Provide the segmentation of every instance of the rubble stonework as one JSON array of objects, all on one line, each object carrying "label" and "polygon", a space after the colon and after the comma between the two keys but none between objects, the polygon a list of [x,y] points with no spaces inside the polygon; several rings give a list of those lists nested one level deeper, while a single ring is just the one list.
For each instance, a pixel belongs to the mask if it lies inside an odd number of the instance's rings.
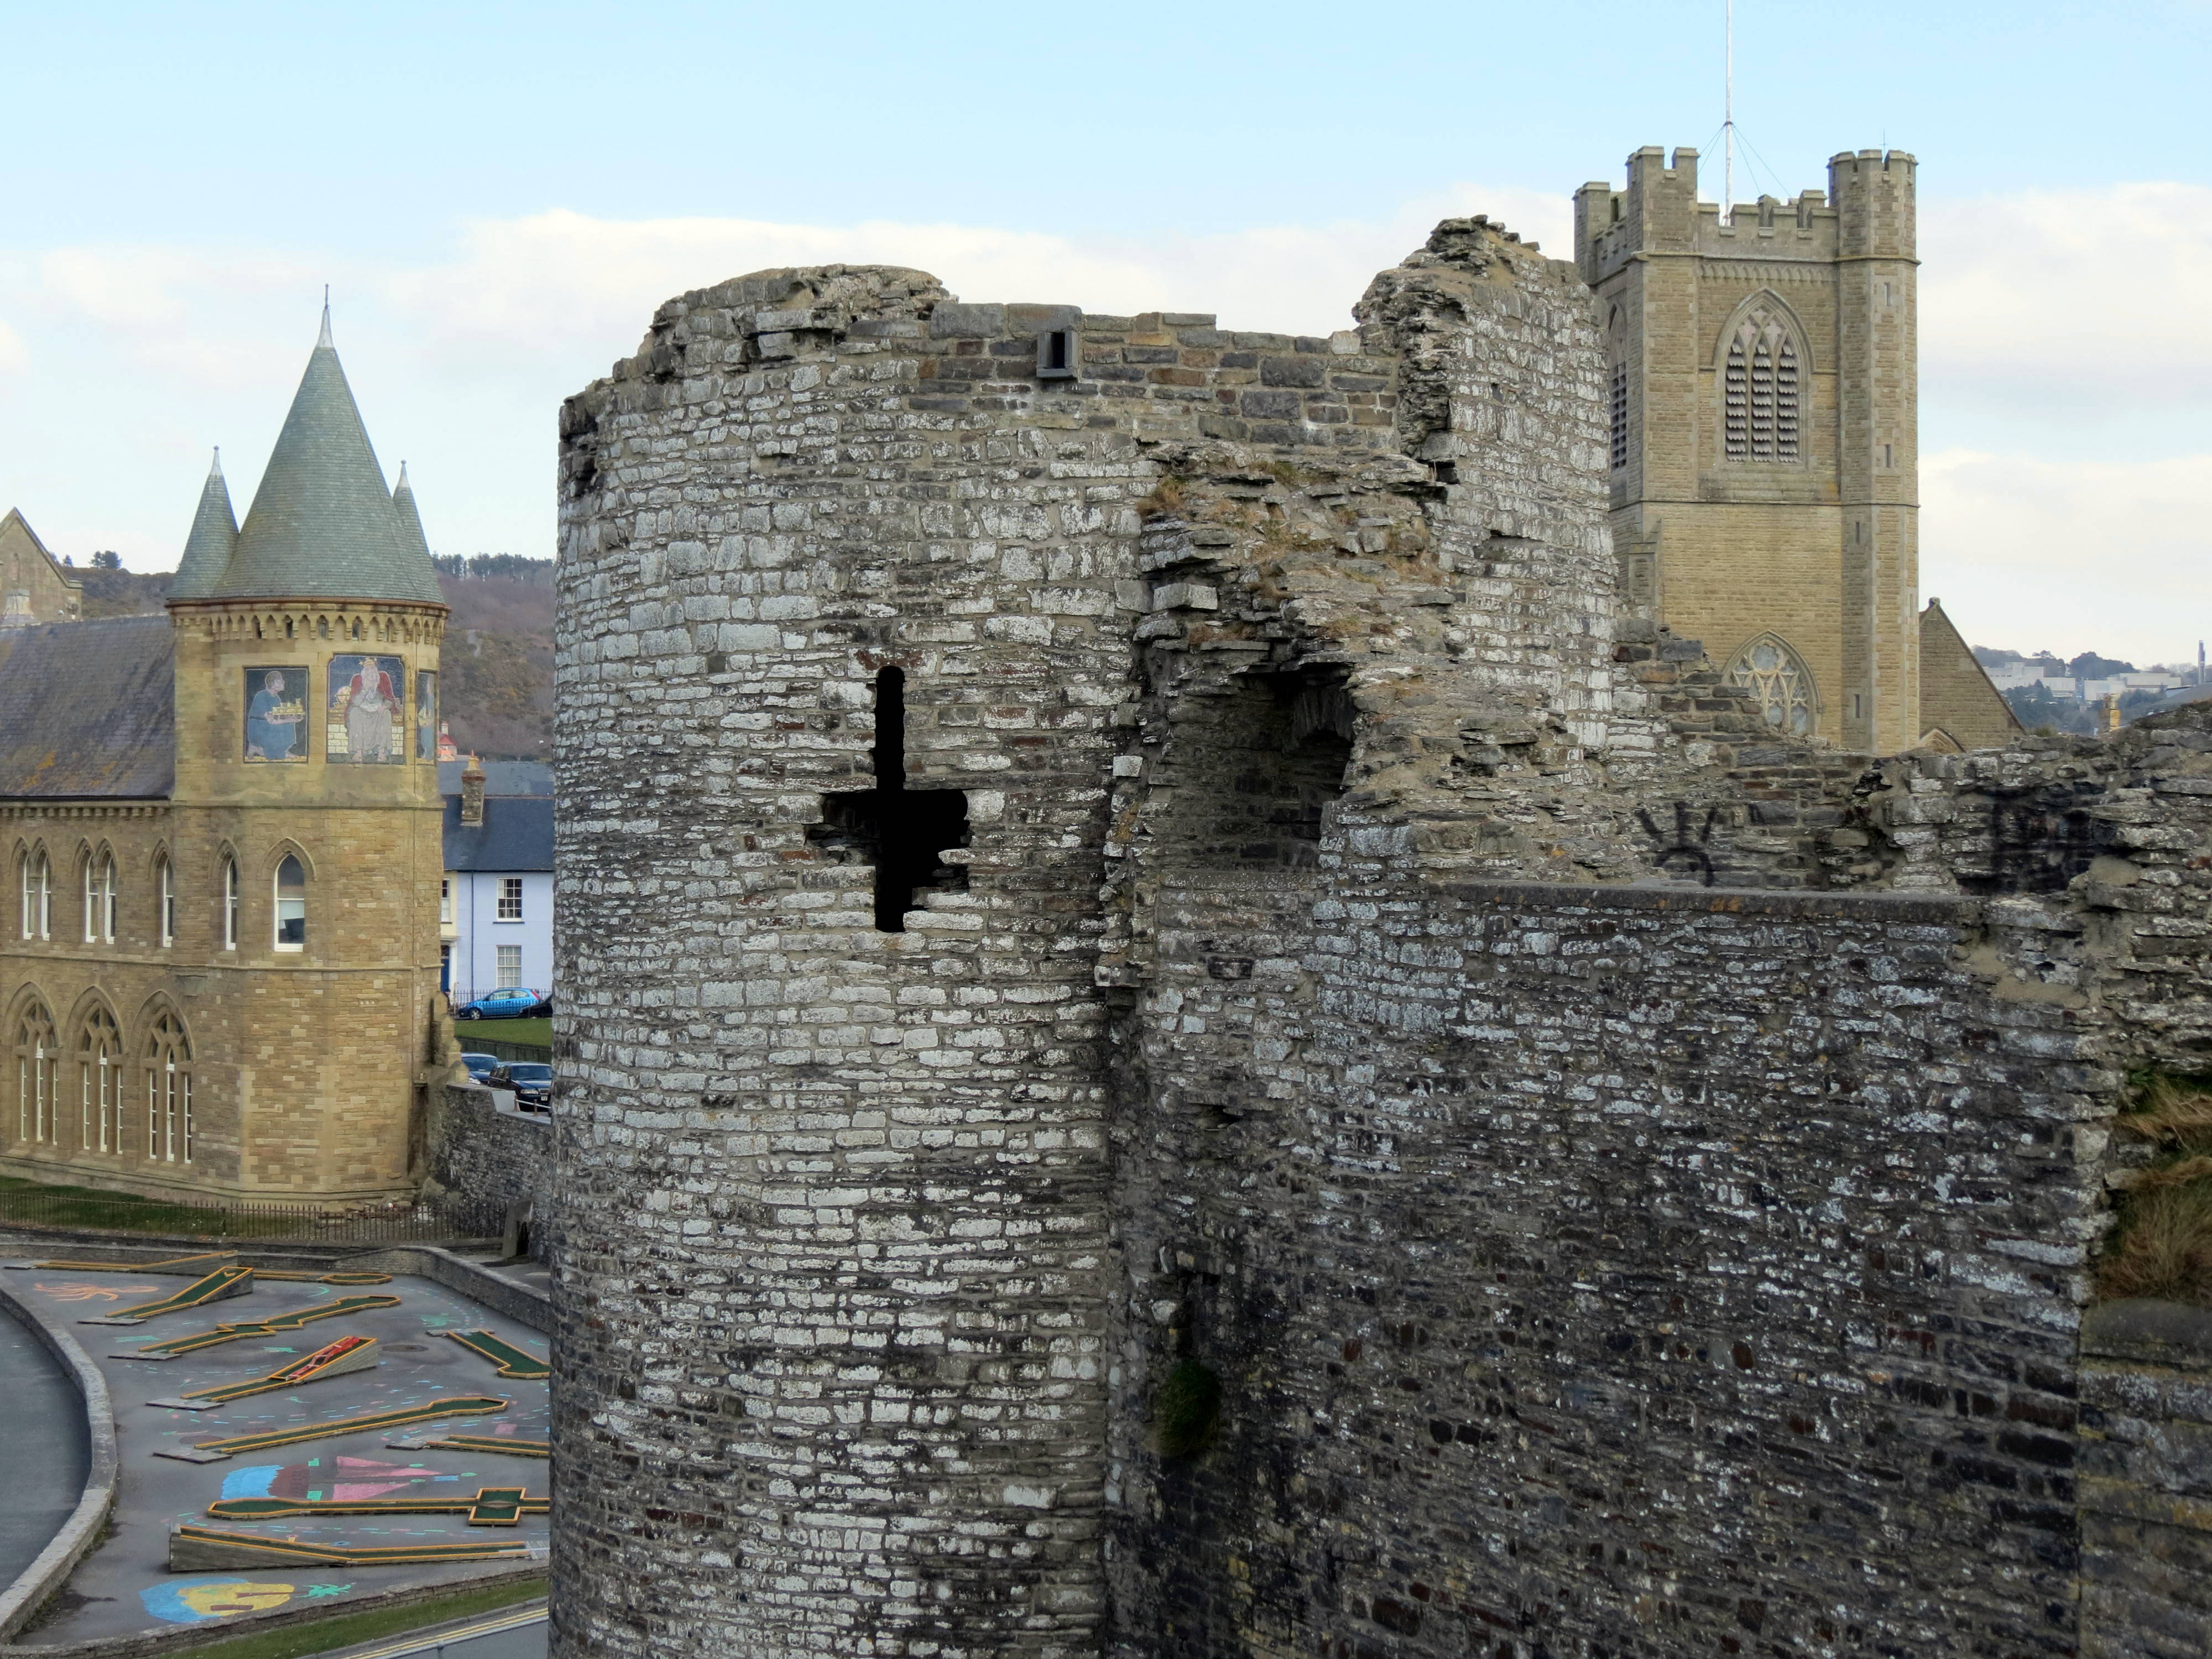
[{"label": "rubble stonework", "polygon": [[852,266],[758,273],[668,303],[641,350],[563,410],[557,1061],[555,1638],[561,1654],[1459,1655],[2073,1651],[2079,1534],[2070,1470],[2085,1261],[2105,1218],[2103,1145],[2129,1066],[2202,1057],[2209,729],[2186,714],[2111,744],[2029,738],[2000,753],[1869,759],[1779,740],[1694,644],[1625,613],[1607,528],[1602,355],[1577,274],[1481,221],[1453,221],[1369,289],[1354,329],[1321,339],[1236,333],[1208,317],[959,303],[921,272]]}]

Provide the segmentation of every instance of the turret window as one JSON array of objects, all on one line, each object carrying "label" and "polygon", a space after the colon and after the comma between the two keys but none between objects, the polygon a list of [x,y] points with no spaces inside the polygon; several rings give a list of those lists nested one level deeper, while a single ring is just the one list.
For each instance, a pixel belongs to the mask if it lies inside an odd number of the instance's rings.
[{"label": "turret window", "polygon": [[304,949],[306,933],[307,877],[303,866],[295,856],[287,854],[278,866],[275,878],[275,949],[281,951],[299,951]]},{"label": "turret window", "polygon": [[1756,312],[1742,322],[1730,343],[1723,373],[1723,431],[1726,458],[1731,461],[1795,462],[1801,459],[1801,365],[1795,343],[1779,321]]}]

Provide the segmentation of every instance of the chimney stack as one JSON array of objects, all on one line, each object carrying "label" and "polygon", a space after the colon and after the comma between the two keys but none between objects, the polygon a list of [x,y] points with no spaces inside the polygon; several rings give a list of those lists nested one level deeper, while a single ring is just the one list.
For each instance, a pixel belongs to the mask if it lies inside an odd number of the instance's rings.
[{"label": "chimney stack", "polygon": [[477,759],[472,753],[462,775],[462,786],[460,821],[465,826],[481,826],[484,820],[484,798],[485,775]]}]

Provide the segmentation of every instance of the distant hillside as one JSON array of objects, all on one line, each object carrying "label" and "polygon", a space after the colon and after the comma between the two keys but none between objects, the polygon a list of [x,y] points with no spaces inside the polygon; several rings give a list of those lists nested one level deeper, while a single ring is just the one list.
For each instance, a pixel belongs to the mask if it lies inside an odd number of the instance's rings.
[{"label": "distant hillside", "polygon": [[449,732],[459,750],[488,759],[550,760],[552,727],[553,562],[501,555],[437,558],[441,591],[451,611],[442,652],[441,696]]},{"label": "distant hillside", "polygon": [[[527,560],[503,555],[437,558],[441,593],[451,610],[441,657],[441,699],[449,731],[459,750],[489,759],[548,761],[551,757],[552,696],[553,562]],[[83,584],[82,614],[88,618],[161,613],[174,572],[140,574],[103,567],[74,569]]]}]

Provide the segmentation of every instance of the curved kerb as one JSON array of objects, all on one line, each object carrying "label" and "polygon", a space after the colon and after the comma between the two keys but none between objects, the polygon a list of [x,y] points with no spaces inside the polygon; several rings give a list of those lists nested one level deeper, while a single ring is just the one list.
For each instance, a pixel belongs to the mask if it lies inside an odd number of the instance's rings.
[{"label": "curved kerb", "polygon": [[118,1477],[118,1447],[109,1389],[99,1368],[65,1328],[0,1283],[0,1303],[65,1367],[85,1406],[89,1455],[86,1483],[79,1504],[47,1546],[0,1595],[0,1644],[11,1640],[68,1577],[97,1539],[114,1499]]}]

